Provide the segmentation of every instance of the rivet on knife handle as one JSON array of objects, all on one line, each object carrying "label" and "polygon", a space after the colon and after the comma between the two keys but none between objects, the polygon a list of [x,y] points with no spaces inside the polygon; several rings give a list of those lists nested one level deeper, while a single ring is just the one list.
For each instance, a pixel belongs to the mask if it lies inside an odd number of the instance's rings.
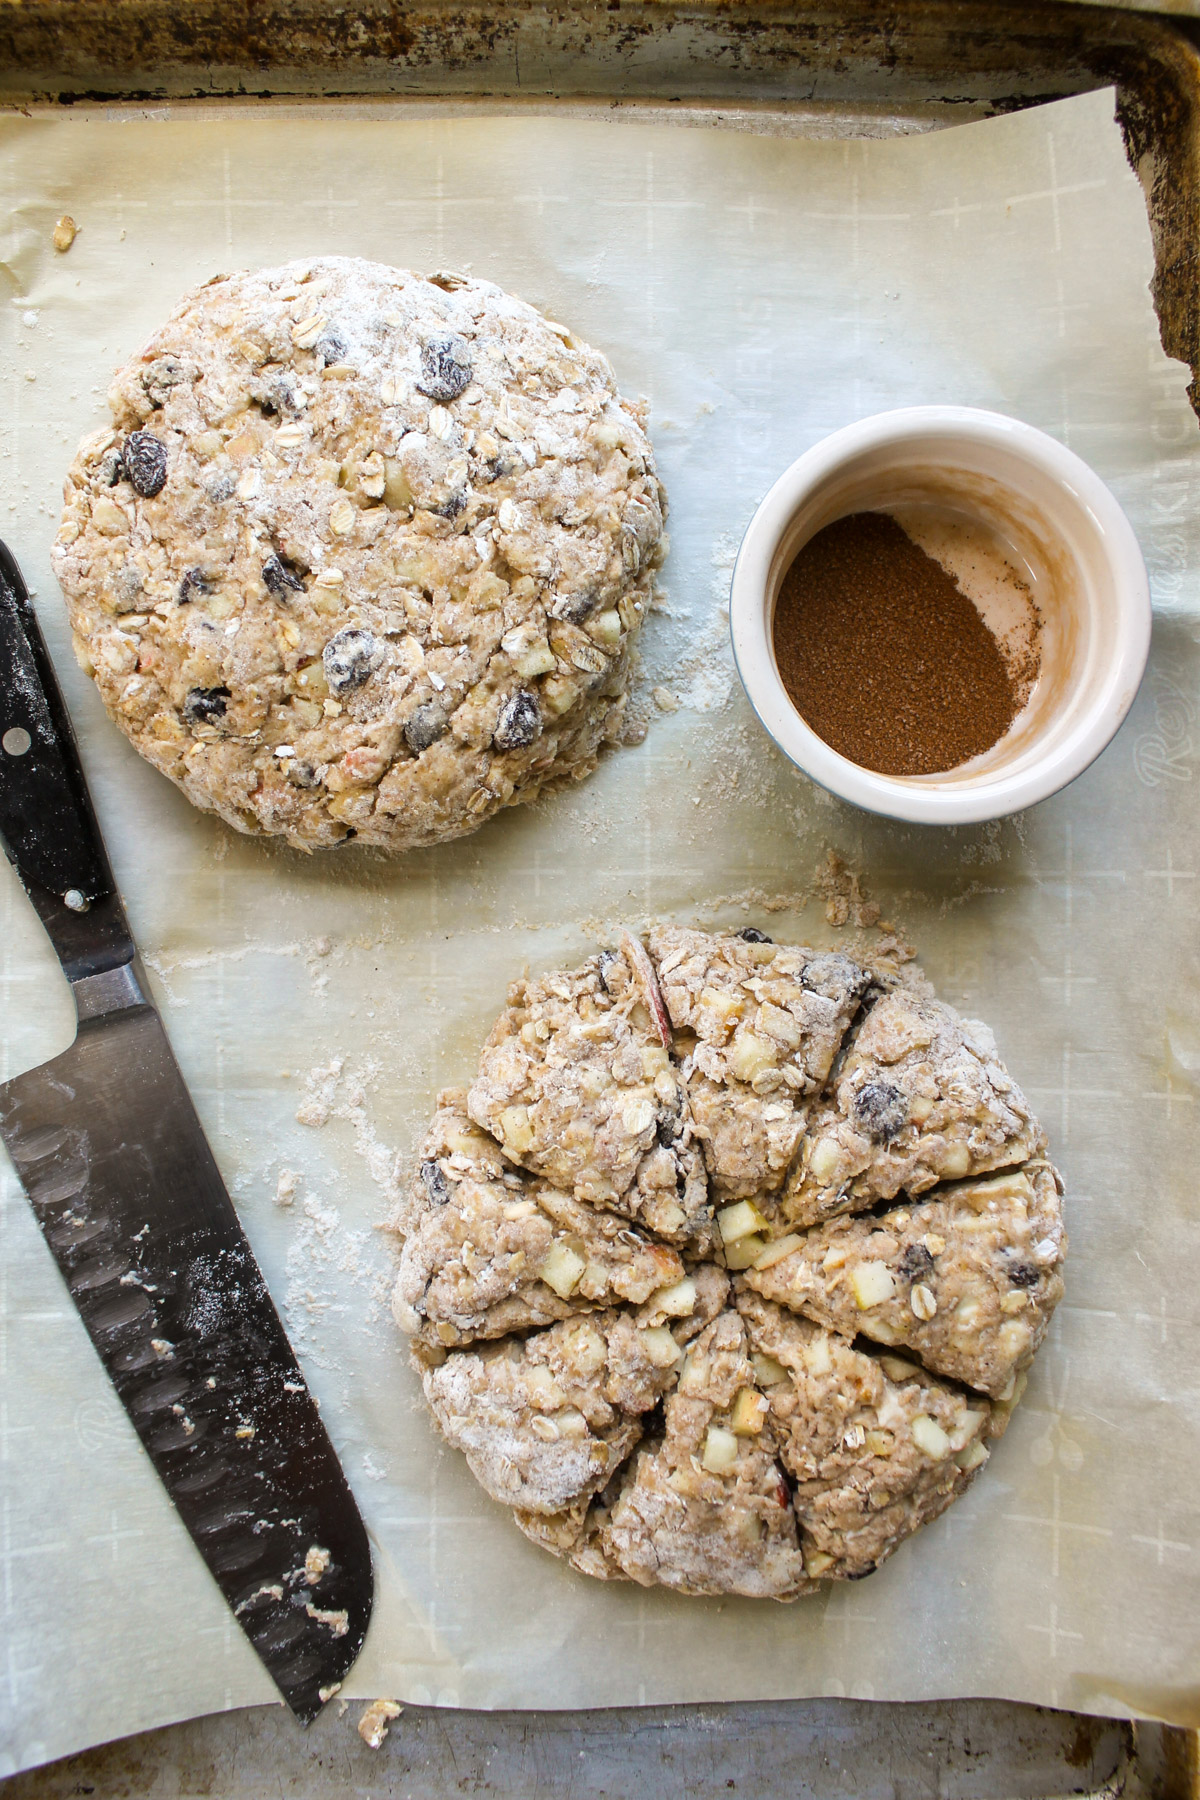
[{"label": "rivet on knife handle", "polygon": [[132,942],[90,800],[69,718],[19,569],[7,547],[0,542],[0,838],[71,979],[120,966],[133,956]]}]

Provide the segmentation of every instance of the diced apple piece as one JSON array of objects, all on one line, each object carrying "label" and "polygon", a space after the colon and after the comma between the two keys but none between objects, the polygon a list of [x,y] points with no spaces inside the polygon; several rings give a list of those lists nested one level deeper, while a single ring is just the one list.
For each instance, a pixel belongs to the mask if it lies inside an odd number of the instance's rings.
[{"label": "diced apple piece", "polygon": [[913,1417],[911,1424],[912,1437],[918,1448],[932,1460],[938,1462],[944,1460],[951,1452],[951,1441],[940,1425],[927,1415],[918,1414]]},{"label": "diced apple piece", "polygon": [[841,1161],[841,1149],[836,1139],[831,1137],[819,1139],[814,1146],[809,1158],[807,1172],[819,1186],[833,1179]]},{"label": "diced apple piece", "polygon": [[661,1044],[669,1051],[672,1041],[671,1024],[654,968],[641,941],[626,930],[621,933],[620,946],[630,965],[652,1015],[657,1036]]},{"label": "diced apple piece", "polygon": [[766,1397],[752,1388],[744,1388],[737,1394],[731,1416],[731,1428],[736,1436],[756,1436],[761,1433],[765,1416],[770,1406]]},{"label": "diced apple piece", "polygon": [[499,1116],[499,1126],[505,1148],[518,1157],[530,1148],[534,1141],[534,1133],[530,1123],[528,1109],[522,1105],[503,1109]]},{"label": "diced apple piece", "polygon": [[551,1247],[538,1272],[540,1278],[562,1299],[567,1300],[578,1285],[586,1269],[586,1260],[563,1240],[558,1240]]},{"label": "diced apple piece", "polygon": [[949,1437],[952,1451],[960,1452],[978,1433],[987,1420],[987,1413],[978,1409],[966,1409]]},{"label": "diced apple piece", "polygon": [[917,1369],[913,1364],[901,1358],[889,1355],[879,1357],[880,1364],[886,1376],[894,1383],[901,1385],[910,1381],[917,1375]]},{"label": "diced apple piece", "polygon": [[689,1317],[694,1312],[697,1301],[697,1289],[695,1281],[690,1277],[684,1277],[670,1286],[657,1290],[647,1304],[650,1310],[664,1313],[668,1317]]},{"label": "diced apple piece", "polygon": [[529,679],[553,671],[556,666],[556,658],[548,643],[544,640],[531,645],[514,660],[514,670],[522,679]]},{"label": "diced apple piece", "polygon": [[577,683],[569,678],[556,675],[543,682],[540,690],[543,710],[552,717],[560,717],[571,708],[580,693]]},{"label": "diced apple piece", "polygon": [[798,1048],[803,1035],[801,1026],[791,1012],[765,1001],[759,1010],[756,1022],[760,1030],[792,1051]]},{"label": "diced apple piece", "polygon": [[726,1021],[740,1017],[744,1010],[744,1003],[740,997],[708,986],[701,991],[699,1003],[704,1010],[716,1013],[721,1018]]},{"label": "diced apple piece", "polygon": [[850,1270],[849,1279],[856,1303],[860,1310],[866,1310],[883,1303],[894,1295],[896,1285],[892,1272],[885,1263],[878,1261],[870,1261],[857,1264]]},{"label": "diced apple piece", "polygon": [[532,1364],[526,1371],[526,1385],[534,1402],[548,1409],[556,1409],[566,1404],[566,1397],[549,1368],[542,1364]]},{"label": "diced apple piece", "polygon": [[773,1386],[787,1379],[787,1371],[784,1366],[771,1356],[755,1352],[751,1358],[756,1381],[761,1388]]},{"label": "diced apple piece", "polygon": [[605,650],[614,650],[620,641],[622,626],[619,612],[614,609],[609,609],[593,617],[585,628],[589,636]]},{"label": "diced apple piece", "polygon": [[755,1265],[758,1257],[767,1246],[767,1240],[758,1233],[740,1239],[734,1244],[725,1247],[724,1253],[726,1266],[729,1270],[738,1271]]},{"label": "diced apple piece", "polygon": [[948,1144],[940,1159],[939,1171],[943,1178],[952,1179],[960,1178],[966,1175],[970,1167],[970,1154],[968,1146],[961,1142]]},{"label": "diced apple piece", "polygon": [[756,1269],[767,1269],[785,1258],[801,1245],[803,1240],[799,1234],[789,1234],[768,1243],[765,1250],[757,1257],[754,1265]]},{"label": "diced apple piece", "polygon": [[954,1459],[958,1467],[965,1472],[969,1472],[988,1460],[989,1453],[983,1443],[976,1439],[956,1454]]},{"label": "diced apple piece", "polygon": [[738,1441],[733,1432],[713,1424],[707,1431],[702,1457],[702,1467],[707,1473],[722,1474],[729,1472],[736,1465],[738,1454]]},{"label": "diced apple piece", "polygon": [[767,1222],[761,1213],[750,1201],[746,1200],[720,1210],[716,1216],[723,1243],[728,1246],[753,1233],[760,1233],[766,1230]]},{"label": "diced apple piece", "polygon": [[652,1327],[642,1329],[639,1333],[639,1341],[644,1352],[648,1359],[655,1367],[664,1369],[673,1367],[679,1360],[681,1352],[669,1329],[665,1327]]},{"label": "diced apple piece", "polygon": [[827,1570],[833,1566],[835,1559],[826,1553],[814,1550],[805,1551],[804,1563],[806,1576],[813,1580],[819,1579]]},{"label": "diced apple piece", "polygon": [[751,1084],[757,1076],[776,1066],[777,1058],[777,1048],[771,1040],[743,1026],[738,1032],[727,1053],[728,1066],[735,1078]]},{"label": "diced apple piece", "polygon": [[567,1363],[574,1373],[586,1378],[595,1375],[604,1364],[607,1356],[607,1347],[604,1337],[584,1318],[572,1329],[565,1340],[564,1352]]},{"label": "diced apple piece", "polygon": [[703,1398],[706,1392],[711,1375],[711,1364],[709,1359],[694,1349],[687,1357],[679,1377],[678,1387],[680,1393],[690,1397]]}]

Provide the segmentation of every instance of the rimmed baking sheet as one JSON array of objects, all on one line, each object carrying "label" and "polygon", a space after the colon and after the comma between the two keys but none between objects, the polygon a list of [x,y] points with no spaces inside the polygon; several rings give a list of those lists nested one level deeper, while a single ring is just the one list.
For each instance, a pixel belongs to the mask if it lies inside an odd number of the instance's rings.
[{"label": "rimmed baking sheet", "polygon": [[[347,1691],[470,1706],[574,1706],[839,1693],[895,1699],[983,1693],[1196,1724],[1198,1228],[1190,1149],[1198,1056],[1196,760],[1199,442],[1181,367],[1162,356],[1146,286],[1153,265],[1144,206],[1103,94],[906,141],[825,143],[570,118],[343,118],[335,111],[32,115],[0,119],[3,425],[4,533],[23,563],[67,690],[114,861],[174,1046],[375,1537],[378,1617]],[[1013,1428],[969,1496],[870,1579],[793,1606],[695,1600],[588,1582],[529,1546],[434,1437],[386,1307],[391,1251],[376,1227],[440,1084],[464,1078],[513,972],[577,957],[616,922],[662,916],[762,923],[777,936],[836,935],[814,874],[832,849],[911,938],[943,997],[986,1019],[1041,1112],[1069,1181],[1069,1287]],[[582,788],[497,821],[470,840],[391,863],[354,850],[312,859],[242,838],[196,813],[119,738],[74,664],[48,560],[61,478],[78,437],[102,419],[106,378],[190,285],[214,272],[319,250],[486,274],[542,306],[610,354],[625,391],[645,394],[673,518],[664,607],[646,631],[647,681],[680,700]],[[941,400],[992,406],[1042,425],[1094,463],[1127,507],[1150,561],[1158,617],[1149,677],[1127,726],[1098,763],[1065,795],[999,826],[936,833],[865,818],[816,791],[769,747],[741,697],[727,650],[724,600],[739,534],[775,473],[828,430],[886,406]],[[99,1368],[6,1163],[0,1313],[0,1772],[169,1719],[274,1697],[178,1524]],[[31,913],[7,870],[0,886],[0,1075],[54,1054],[71,1036],[70,1003]],[[63,210],[82,227],[69,254],[55,255],[49,232]],[[282,1170],[302,1175],[291,1206],[275,1202]]]}]

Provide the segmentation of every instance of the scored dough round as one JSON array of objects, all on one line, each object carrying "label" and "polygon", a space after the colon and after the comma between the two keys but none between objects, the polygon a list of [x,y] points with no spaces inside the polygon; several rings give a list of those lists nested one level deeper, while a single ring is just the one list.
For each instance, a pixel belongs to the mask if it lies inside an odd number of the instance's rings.
[{"label": "scored dough round", "polygon": [[113,717],[142,754],[201,806],[246,832],[279,834],[304,849],[358,839],[395,850],[437,842],[470,832],[500,808],[533,798],[547,783],[584,777],[621,730],[632,650],[665,549],[665,499],[639,409],[620,399],[607,359],[493,283],[444,274],[428,279],[358,259],[333,257],[219,278],[189,294],[109,390],[114,427],[84,439],[65,483],[65,508],[52,559],[70,611],[77,653]]},{"label": "scored dough round", "polygon": [[393,1306],[437,1423],[491,1497],[509,1505],[526,1535],[587,1574],[696,1593],[794,1599],[823,1579],[859,1579],[965,1490],[1005,1427],[1063,1288],[1062,1186],[1025,1099],[1002,1065],[988,1027],[960,1017],[923,988],[829,951],[777,946],[762,937],[661,928],[566,972],[518,981],[483,1050],[473,1086],[445,1091],[393,1226],[403,1241]]}]

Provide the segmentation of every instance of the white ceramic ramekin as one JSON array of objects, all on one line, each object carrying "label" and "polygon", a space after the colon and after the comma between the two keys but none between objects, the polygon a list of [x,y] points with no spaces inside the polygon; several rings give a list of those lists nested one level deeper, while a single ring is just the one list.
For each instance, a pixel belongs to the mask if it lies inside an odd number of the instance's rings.
[{"label": "white ceramic ramekin", "polygon": [[[786,755],[820,785],[866,809],[908,821],[949,825],[982,821],[1018,811],[1056,792],[1080,774],[1110,741],[1128,712],[1144,671],[1150,643],[1151,610],[1145,566],[1132,528],[1109,489],[1080,458],[1041,431],[1003,415],[963,407],[931,406],[881,413],[837,431],[804,454],[774,484],[754,515],[740,548],[732,580],[730,618],[734,655],[743,686],[762,724]],[[784,691],[773,649],[773,617],[781,584],[797,552],[821,528],[852,512],[933,505],[982,524],[1003,541],[1013,566],[1032,585],[1042,616],[1041,675],[1025,707],[997,746],[958,769],[931,776],[893,777],[860,767],[839,754],[809,728]]]}]

